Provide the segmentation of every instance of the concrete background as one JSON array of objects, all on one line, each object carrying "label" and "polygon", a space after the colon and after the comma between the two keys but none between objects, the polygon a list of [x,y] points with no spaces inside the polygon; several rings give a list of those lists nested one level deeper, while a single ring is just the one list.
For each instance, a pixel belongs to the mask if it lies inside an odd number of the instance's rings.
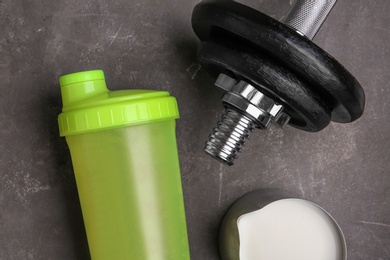
[{"label": "concrete background", "polygon": [[[387,0],[340,0],[314,41],[330,53],[355,75],[365,89],[367,101],[364,117],[351,124],[332,124],[320,133],[306,133],[290,127],[255,132],[235,166],[227,168],[203,153],[203,144],[223,111],[219,99],[222,93],[213,86],[214,80],[198,64],[196,58],[197,39],[192,30],[190,20],[192,9],[199,1],[161,0],[62,0],[54,1],[0,0],[0,259],[89,259],[88,250],[69,152],[64,139],[59,137],[56,119],[62,108],[58,78],[62,74],[91,69],[104,69],[110,89],[136,88],[169,90],[178,99],[181,115],[177,128],[178,141],[192,260],[219,259],[217,240],[218,228],[224,213],[235,200],[253,190],[265,188],[280,188],[321,205],[334,216],[344,231],[348,244],[349,259],[381,260],[390,259],[390,125],[389,121],[390,97],[390,49],[390,5]],[[241,1],[280,20],[289,7],[289,0],[247,0]]]}]

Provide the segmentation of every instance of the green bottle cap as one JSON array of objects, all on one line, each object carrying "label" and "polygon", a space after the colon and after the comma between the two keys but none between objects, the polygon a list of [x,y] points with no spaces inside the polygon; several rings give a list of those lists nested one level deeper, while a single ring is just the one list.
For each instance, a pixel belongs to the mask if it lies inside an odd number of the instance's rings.
[{"label": "green bottle cap", "polygon": [[60,77],[60,82],[63,105],[62,113],[58,116],[59,127],[61,136],[65,136],[132,125],[148,123],[162,120],[175,119],[179,117],[179,113],[175,97],[170,96],[169,92],[163,91],[141,90],[126,90],[110,91],[107,89],[103,71],[99,70],[94,70],[65,75]]}]

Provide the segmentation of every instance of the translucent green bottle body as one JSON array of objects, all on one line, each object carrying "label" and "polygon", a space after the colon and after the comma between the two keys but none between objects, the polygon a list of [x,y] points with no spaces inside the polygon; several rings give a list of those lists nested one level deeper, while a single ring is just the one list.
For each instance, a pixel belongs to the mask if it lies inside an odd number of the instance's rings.
[{"label": "translucent green bottle body", "polygon": [[175,119],[160,121],[66,136],[66,140],[70,149],[87,235],[92,260],[190,260],[184,206],[175,132]]},{"label": "translucent green bottle body", "polygon": [[92,260],[190,260],[180,172],[175,133],[175,121],[179,116],[176,99],[166,91],[140,90],[135,89],[110,91],[106,85],[104,71],[94,70],[69,74],[60,77],[60,82],[63,105],[62,113],[58,117],[60,135],[65,136],[70,149],[86,230]]}]

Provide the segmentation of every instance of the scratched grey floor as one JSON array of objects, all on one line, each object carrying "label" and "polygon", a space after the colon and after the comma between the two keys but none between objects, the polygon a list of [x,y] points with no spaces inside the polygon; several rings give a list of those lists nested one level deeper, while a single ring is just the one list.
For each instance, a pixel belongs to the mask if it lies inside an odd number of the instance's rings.
[{"label": "scratched grey floor", "polygon": [[[344,231],[348,242],[349,259],[390,259],[390,90],[389,86],[390,78],[390,5],[387,0],[340,0],[314,42],[334,56],[356,76],[366,90],[367,102],[365,114],[359,121],[348,125],[332,124],[320,133],[313,134],[301,132],[290,127],[255,133],[235,167],[225,167],[205,155],[202,150],[203,144],[221,112],[219,100],[221,93],[213,87],[213,80],[196,62],[196,50],[197,40],[191,29],[190,16],[196,0],[60,0],[56,1],[0,0],[0,259],[89,259],[81,214],[68,150],[65,141],[58,136],[56,118],[61,109],[60,93],[57,78],[61,74],[90,69],[104,69],[111,89],[132,88],[151,88],[168,90],[177,97],[182,112],[177,129],[192,259],[207,260],[219,259],[217,244],[217,232],[223,214],[236,199],[252,190],[271,187],[280,188],[320,204],[336,218]],[[289,0],[245,0],[247,4],[280,19],[289,7]]]}]

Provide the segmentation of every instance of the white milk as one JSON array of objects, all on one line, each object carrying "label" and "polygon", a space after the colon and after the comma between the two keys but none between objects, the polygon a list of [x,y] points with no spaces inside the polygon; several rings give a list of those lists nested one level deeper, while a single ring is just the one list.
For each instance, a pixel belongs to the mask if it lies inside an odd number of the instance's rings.
[{"label": "white milk", "polygon": [[272,203],[259,210],[243,215],[237,221],[239,233],[240,245],[240,260],[343,260],[343,249],[344,241],[339,232],[338,228],[330,216],[314,204],[304,200],[298,199],[284,199]]}]

